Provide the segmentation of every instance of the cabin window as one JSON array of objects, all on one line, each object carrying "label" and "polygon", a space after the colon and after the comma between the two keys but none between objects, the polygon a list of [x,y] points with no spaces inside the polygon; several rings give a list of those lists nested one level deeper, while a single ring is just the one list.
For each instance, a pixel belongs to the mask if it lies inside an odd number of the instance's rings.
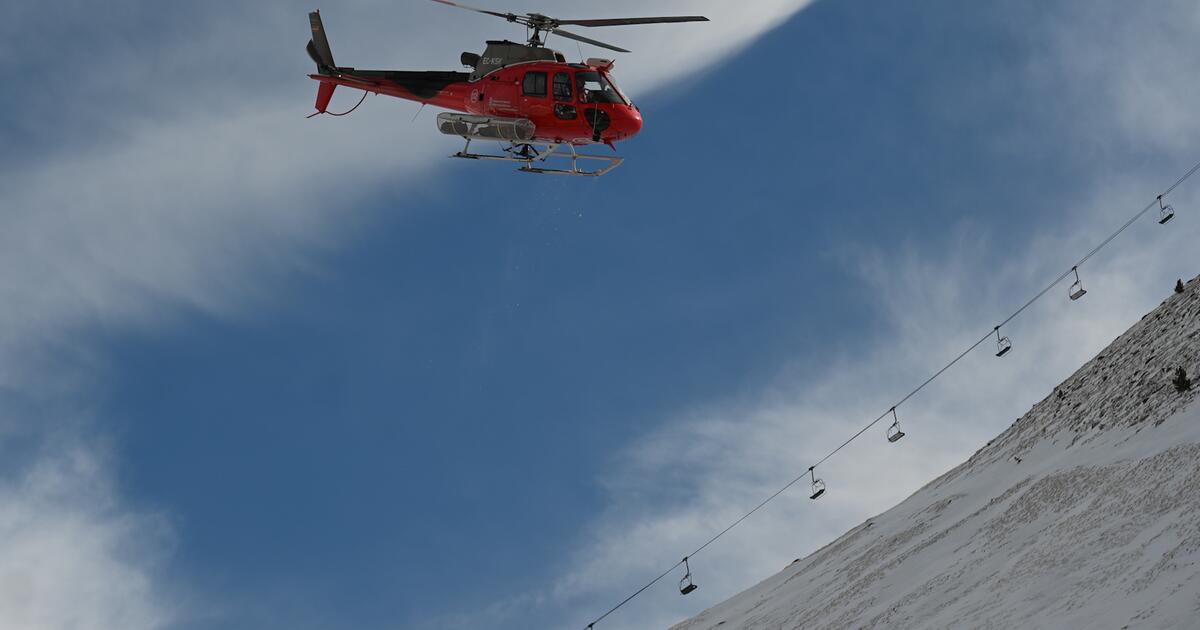
[{"label": "cabin window", "polygon": [[592,71],[576,72],[576,81],[581,101],[585,103],[607,103],[628,104],[625,100],[605,76],[597,72]]},{"label": "cabin window", "polygon": [[527,72],[524,77],[523,84],[523,96],[530,96],[543,97],[547,95],[546,87],[547,74],[544,72]]},{"label": "cabin window", "polygon": [[555,100],[566,101],[571,101],[572,97],[572,89],[570,76],[566,72],[555,73],[553,81],[553,92]]},{"label": "cabin window", "polygon": [[565,120],[573,120],[577,118],[577,111],[575,106],[573,105],[561,103],[555,103],[554,108],[554,112],[557,118]]}]

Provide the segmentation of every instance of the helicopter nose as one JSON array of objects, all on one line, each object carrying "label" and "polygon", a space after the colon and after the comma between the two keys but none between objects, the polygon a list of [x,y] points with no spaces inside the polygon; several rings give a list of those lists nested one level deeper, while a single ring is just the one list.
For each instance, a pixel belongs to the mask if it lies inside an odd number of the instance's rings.
[{"label": "helicopter nose", "polygon": [[625,140],[632,137],[641,131],[643,124],[643,120],[639,110],[633,106],[629,106],[625,108],[621,117],[621,127],[620,132]]}]

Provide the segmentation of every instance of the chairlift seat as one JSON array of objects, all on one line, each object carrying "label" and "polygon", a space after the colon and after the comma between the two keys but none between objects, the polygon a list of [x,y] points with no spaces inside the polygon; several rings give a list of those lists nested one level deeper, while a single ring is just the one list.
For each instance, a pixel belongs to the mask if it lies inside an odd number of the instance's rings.
[{"label": "chairlift seat", "polygon": [[1006,337],[1003,337],[998,343],[998,350],[996,354],[997,357],[1002,357],[1006,354],[1012,349],[1012,345],[1010,340]]},{"label": "chairlift seat", "polygon": [[681,595],[686,595],[692,592],[698,588],[692,579],[688,557],[685,556],[682,561],[685,567],[685,574],[679,581],[679,588]]},{"label": "chairlift seat", "polygon": [[1165,224],[1171,220],[1174,216],[1174,209],[1169,205],[1161,210],[1160,214],[1159,225]]},{"label": "chairlift seat", "polygon": [[824,494],[826,489],[825,484],[822,479],[817,479],[812,485],[812,489],[813,493],[809,498],[813,500],[817,499]]},{"label": "chairlift seat", "polygon": [[896,442],[907,435],[902,431],[897,431],[888,435],[887,440],[892,443]]},{"label": "chairlift seat", "polygon": [[1069,294],[1069,298],[1073,301],[1077,300],[1087,293],[1087,292],[1078,282],[1073,285]]}]

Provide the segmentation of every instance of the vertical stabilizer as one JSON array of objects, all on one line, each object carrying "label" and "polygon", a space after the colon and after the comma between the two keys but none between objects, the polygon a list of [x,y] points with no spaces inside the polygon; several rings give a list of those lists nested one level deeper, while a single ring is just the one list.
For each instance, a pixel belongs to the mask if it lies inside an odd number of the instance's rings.
[{"label": "vertical stabilizer", "polygon": [[309,55],[317,65],[319,74],[332,74],[337,70],[323,26],[319,11],[309,13],[312,36],[306,48]]}]

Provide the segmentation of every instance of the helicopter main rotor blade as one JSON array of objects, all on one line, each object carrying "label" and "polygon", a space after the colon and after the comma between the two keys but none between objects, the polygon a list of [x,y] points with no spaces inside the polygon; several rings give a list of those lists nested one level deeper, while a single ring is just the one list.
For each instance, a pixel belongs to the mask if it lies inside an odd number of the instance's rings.
[{"label": "helicopter main rotor blade", "polygon": [[630,25],[664,23],[694,22],[709,21],[705,16],[665,16],[663,17],[648,17],[568,20],[554,20],[559,24],[592,27]]},{"label": "helicopter main rotor blade", "polygon": [[485,14],[496,16],[511,21],[516,17],[514,14],[497,12],[473,7],[447,0],[432,0],[432,1],[449,6]]},{"label": "helicopter main rotor blade", "polygon": [[596,40],[581,36],[555,27],[551,32],[565,38],[574,40],[619,52],[627,53],[631,51]]}]

